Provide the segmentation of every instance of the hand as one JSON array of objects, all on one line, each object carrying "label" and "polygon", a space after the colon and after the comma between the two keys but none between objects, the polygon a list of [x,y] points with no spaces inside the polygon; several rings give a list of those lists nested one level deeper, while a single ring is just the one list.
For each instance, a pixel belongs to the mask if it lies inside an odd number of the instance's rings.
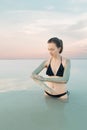
[{"label": "hand", "polygon": [[39,75],[35,75],[37,74],[33,75],[32,74],[31,78],[42,81],[46,81],[46,78]]},{"label": "hand", "polygon": [[43,77],[39,75],[38,75],[34,77],[36,78],[35,79],[42,81],[46,80],[43,78],[45,77]]},{"label": "hand", "polygon": [[42,76],[38,75],[37,78],[38,80],[43,81],[44,79]]}]

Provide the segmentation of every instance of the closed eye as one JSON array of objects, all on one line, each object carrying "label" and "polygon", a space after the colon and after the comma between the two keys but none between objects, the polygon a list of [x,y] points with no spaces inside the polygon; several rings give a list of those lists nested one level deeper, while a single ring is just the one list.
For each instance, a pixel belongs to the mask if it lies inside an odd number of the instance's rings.
[{"label": "closed eye", "polygon": [[50,49],[48,48],[49,51],[52,51],[56,49]]}]

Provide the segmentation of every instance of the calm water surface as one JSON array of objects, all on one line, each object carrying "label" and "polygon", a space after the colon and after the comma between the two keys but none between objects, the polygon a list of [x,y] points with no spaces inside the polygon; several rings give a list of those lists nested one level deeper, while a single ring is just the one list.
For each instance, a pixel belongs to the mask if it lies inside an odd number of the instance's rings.
[{"label": "calm water surface", "polygon": [[[87,129],[87,77],[87,60],[81,59],[83,60],[71,60],[71,73],[69,81],[67,85],[67,87],[70,92],[69,100],[67,101],[63,101],[56,99],[48,97],[44,97],[43,90],[41,87],[34,83],[30,76],[32,72],[43,60],[39,59],[37,60],[32,59],[34,60],[0,60],[0,130],[52,130],[78,130]],[[45,70],[41,73],[45,75]]]}]

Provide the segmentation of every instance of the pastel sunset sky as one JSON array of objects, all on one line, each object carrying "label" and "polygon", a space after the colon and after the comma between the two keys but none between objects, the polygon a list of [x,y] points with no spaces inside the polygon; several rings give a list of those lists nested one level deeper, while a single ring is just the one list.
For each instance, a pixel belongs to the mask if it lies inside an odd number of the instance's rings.
[{"label": "pastel sunset sky", "polygon": [[87,0],[35,0],[3,0],[1,1],[0,2],[0,58],[6,58],[10,59],[19,58],[44,58],[48,57],[49,53],[48,54],[47,42],[49,38],[53,37],[57,37],[63,40],[64,49],[62,55],[73,58],[87,58]]}]

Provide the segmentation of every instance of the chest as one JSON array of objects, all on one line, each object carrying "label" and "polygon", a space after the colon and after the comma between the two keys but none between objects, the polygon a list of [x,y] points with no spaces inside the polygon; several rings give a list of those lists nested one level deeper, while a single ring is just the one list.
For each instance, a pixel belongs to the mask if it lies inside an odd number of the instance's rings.
[{"label": "chest", "polygon": [[47,69],[46,74],[50,76],[63,76],[64,70],[64,65],[63,61],[53,62],[51,59],[51,61],[47,67]]},{"label": "chest", "polygon": [[61,66],[61,63],[60,62],[56,63],[51,62],[50,66],[52,71],[54,74],[55,75],[56,75]]}]

